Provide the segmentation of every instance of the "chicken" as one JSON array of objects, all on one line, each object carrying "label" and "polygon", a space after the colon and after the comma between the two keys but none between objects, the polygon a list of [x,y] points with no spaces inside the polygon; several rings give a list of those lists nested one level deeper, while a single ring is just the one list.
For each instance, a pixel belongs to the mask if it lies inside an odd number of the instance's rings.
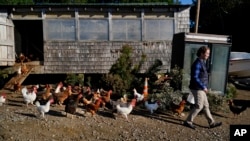
[{"label": "chicken", "polygon": [[39,90],[38,88],[37,92],[38,90],[37,95],[37,101],[38,99],[41,105],[42,105],[46,104],[49,99],[53,98],[53,96],[51,92],[52,87],[48,84],[44,85],[46,86],[39,86]]},{"label": "chicken", "polygon": [[153,102],[152,103],[148,101],[145,101],[144,103],[145,107],[149,112],[150,110],[150,114],[154,114],[152,113],[158,109],[160,105],[160,101],[158,100]]},{"label": "chicken", "polygon": [[42,99],[44,100],[48,100],[48,98],[52,95],[51,90],[51,86],[48,84],[46,84],[46,88],[45,93],[42,94]]},{"label": "chicken", "polygon": [[21,65],[23,65],[23,63],[26,58],[22,52],[19,57],[20,61],[21,61]]},{"label": "chicken", "polygon": [[29,105],[27,104],[32,104],[33,106],[33,103],[36,99],[37,96],[36,91],[36,87],[33,87],[33,90],[29,91],[26,86],[25,87],[21,89],[21,92],[24,99],[24,101],[27,107]]},{"label": "chicken", "polygon": [[[128,107],[130,103],[131,102],[126,101],[128,100],[124,98],[127,96],[123,97],[117,100],[114,100],[110,99],[109,103],[106,104],[108,105],[106,105],[109,110],[110,108],[114,117],[115,118],[116,118],[114,114],[115,113],[117,113],[117,108],[116,108],[119,103],[120,107]],[[135,106],[134,104],[133,108]]]},{"label": "chicken", "polygon": [[26,64],[23,64],[21,67],[21,74],[23,75],[27,74],[29,70],[28,69]]},{"label": "chicken", "polygon": [[107,95],[103,95],[101,96],[102,102],[102,107],[106,108],[105,107],[106,103],[109,103],[111,94],[112,94],[112,90],[110,90],[105,94]]},{"label": "chicken", "polygon": [[187,101],[183,100],[178,104],[180,105],[177,105],[172,102],[170,106],[171,106],[171,109],[174,115],[176,115],[177,114],[180,118],[181,116],[181,115],[185,107],[186,102]]},{"label": "chicken", "polygon": [[56,103],[60,105],[61,106],[62,106],[64,102],[68,97],[69,96],[72,94],[71,87],[70,85],[69,85],[66,90],[62,91],[64,92],[54,93],[53,96],[54,98]]},{"label": "chicken", "polygon": [[116,105],[117,113],[118,114],[122,115],[127,119],[125,120],[129,121],[128,118],[128,116],[132,111],[136,104],[137,99],[136,101],[136,99],[132,99],[128,107],[121,107],[121,105],[119,104]]},{"label": "chicken", "polygon": [[82,100],[83,102],[83,103],[85,106],[91,103],[95,103],[96,100],[100,98],[99,94],[95,93],[91,94],[85,97],[84,96]]},{"label": "chicken", "polygon": [[99,98],[94,102],[96,103],[91,103],[87,105],[86,106],[86,111],[91,113],[92,117],[94,117],[94,116],[100,107],[102,100],[103,99]]},{"label": "chicken", "polygon": [[248,108],[246,107],[248,106],[241,106],[241,107],[234,105],[233,100],[228,100],[228,103],[230,111],[234,114],[234,117],[239,115]]},{"label": "chicken", "polygon": [[19,66],[17,70],[17,76],[20,77],[22,73],[21,68],[21,66]]},{"label": "chicken", "polygon": [[69,114],[67,113],[71,114],[71,118],[73,118],[73,116],[76,112],[77,106],[78,108],[79,99],[83,97],[84,96],[80,93],[76,95],[72,95],[68,97],[65,101],[65,108],[66,116]]},{"label": "chicken", "polygon": [[19,82],[15,81],[13,85],[14,93],[20,92],[21,90],[21,84]]},{"label": "chicken", "polygon": [[50,104],[53,103],[54,99],[53,101],[53,97],[52,99],[48,100],[46,104],[44,105],[40,105],[40,102],[38,101],[35,102],[35,104],[37,107],[37,109],[40,114],[41,117],[42,115],[42,119],[43,117],[46,121],[45,117],[45,113],[49,112],[50,108]]},{"label": "chicken", "polygon": [[0,95],[0,106],[2,106],[6,101],[6,93],[5,95],[4,93]]},{"label": "chicken", "polygon": [[133,92],[134,90],[134,98],[136,98],[137,102],[143,101],[144,99],[144,95],[137,92],[137,91],[134,87]]}]

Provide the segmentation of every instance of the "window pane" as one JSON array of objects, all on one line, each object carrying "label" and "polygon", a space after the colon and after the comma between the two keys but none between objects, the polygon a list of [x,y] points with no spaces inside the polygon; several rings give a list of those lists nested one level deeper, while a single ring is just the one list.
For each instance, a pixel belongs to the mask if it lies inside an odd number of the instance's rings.
[{"label": "window pane", "polygon": [[174,32],[173,28],[174,22],[175,21],[171,19],[167,20],[151,20],[147,19],[146,21],[145,19],[144,26],[145,36],[145,40],[172,40],[172,39]]},{"label": "window pane", "polygon": [[45,28],[47,35],[47,40],[74,40],[76,39],[75,35],[75,21],[74,19],[70,20],[72,19],[50,19],[45,21],[46,25],[46,30]]},{"label": "window pane", "polygon": [[108,40],[108,20],[80,20],[80,30],[80,40]]},{"label": "window pane", "polygon": [[125,19],[127,20],[120,19],[122,20],[118,19],[120,20],[113,20],[112,23],[112,40],[141,40],[141,21],[139,20],[133,20]]}]

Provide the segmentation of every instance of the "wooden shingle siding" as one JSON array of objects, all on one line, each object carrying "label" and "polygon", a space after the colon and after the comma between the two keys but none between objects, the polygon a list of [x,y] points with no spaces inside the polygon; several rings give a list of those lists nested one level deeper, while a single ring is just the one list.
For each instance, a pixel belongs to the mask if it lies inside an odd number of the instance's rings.
[{"label": "wooden shingle siding", "polygon": [[190,31],[189,25],[190,23],[189,24],[190,18],[190,8],[188,8],[180,12],[176,12],[175,14],[176,24],[175,23],[176,27],[176,33],[183,32],[189,33]]},{"label": "wooden shingle siding", "polygon": [[46,42],[44,46],[45,46],[44,51],[44,73],[108,73],[111,67],[120,56],[120,51],[123,46],[127,44],[134,48],[132,58],[133,56],[135,65],[140,59],[142,53],[146,54],[146,62],[142,65],[141,73],[145,72],[155,61],[157,59],[161,60],[163,64],[161,72],[166,72],[166,70],[170,68],[171,56],[171,41],[163,41],[141,42],[114,42],[116,41],[110,42],[65,42],[59,41],[61,42],[52,41],[54,42]]}]

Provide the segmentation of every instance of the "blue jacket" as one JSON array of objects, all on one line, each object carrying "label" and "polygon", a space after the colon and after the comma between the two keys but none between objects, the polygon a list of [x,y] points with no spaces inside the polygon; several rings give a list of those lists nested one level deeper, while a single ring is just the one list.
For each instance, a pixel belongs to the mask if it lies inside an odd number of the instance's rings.
[{"label": "blue jacket", "polygon": [[208,74],[207,69],[205,64],[201,59],[197,58],[193,63],[191,67],[191,77],[189,87],[190,89],[199,90],[205,90],[203,89],[208,88]]}]

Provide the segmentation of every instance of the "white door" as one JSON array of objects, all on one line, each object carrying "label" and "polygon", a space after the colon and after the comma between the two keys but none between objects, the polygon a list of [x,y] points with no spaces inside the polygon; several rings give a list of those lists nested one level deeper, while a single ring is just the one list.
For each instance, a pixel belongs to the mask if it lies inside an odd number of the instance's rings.
[{"label": "white door", "polygon": [[15,47],[14,30],[14,25],[11,19],[7,18],[7,13],[1,12],[0,13],[0,66],[13,66],[15,63]]}]

